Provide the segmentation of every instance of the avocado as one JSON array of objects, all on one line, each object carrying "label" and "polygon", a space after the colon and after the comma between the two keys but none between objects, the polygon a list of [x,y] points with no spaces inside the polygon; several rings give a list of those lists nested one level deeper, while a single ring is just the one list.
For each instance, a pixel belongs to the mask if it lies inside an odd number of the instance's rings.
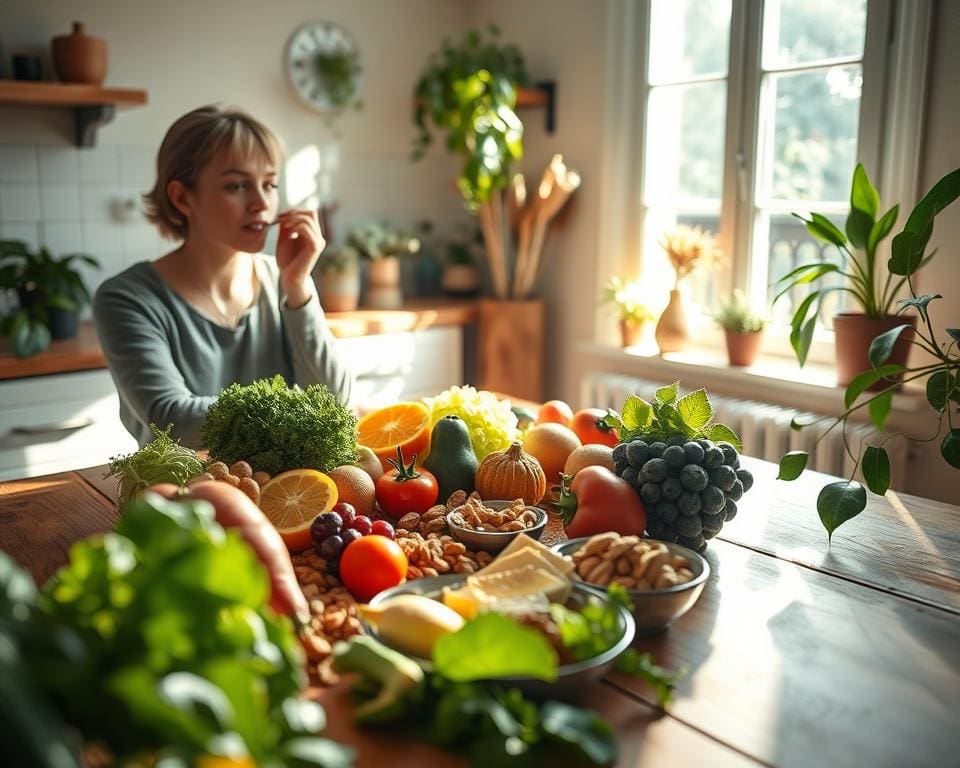
[{"label": "avocado", "polygon": [[479,463],[473,449],[467,425],[461,418],[455,415],[442,417],[435,425],[432,432],[430,453],[422,466],[436,477],[439,489],[438,503],[444,503],[456,490],[462,490],[469,494],[475,489],[475,478]]}]

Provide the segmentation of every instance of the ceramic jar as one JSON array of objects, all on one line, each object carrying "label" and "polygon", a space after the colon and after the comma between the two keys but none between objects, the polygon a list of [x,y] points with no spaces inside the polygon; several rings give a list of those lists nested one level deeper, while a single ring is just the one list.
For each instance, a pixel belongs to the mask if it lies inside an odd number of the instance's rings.
[{"label": "ceramic jar", "polygon": [[73,22],[73,32],[69,35],[55,36],[52,41],[53,60],[57,75],[62,82],[100,85],[104,82],[107,72],[107,46],[103,39],[86,35],[82,22]]}]

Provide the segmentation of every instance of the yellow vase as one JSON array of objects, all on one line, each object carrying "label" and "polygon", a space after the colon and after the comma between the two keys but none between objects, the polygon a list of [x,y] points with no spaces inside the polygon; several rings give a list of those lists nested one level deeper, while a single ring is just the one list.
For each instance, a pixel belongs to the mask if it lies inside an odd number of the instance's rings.
[{"label": "yellow vase", "polygon": [[670,292],[670,299],[668,304],[658,321],[655,332],[655,338],[661,354],[681,351],[686,348],[689,342],[689,333],[681,293],[675,289]]}]

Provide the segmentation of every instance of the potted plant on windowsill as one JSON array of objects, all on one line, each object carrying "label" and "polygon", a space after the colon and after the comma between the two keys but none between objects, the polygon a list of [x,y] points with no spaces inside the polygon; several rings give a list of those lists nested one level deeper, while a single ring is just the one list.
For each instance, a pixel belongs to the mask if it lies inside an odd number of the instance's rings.
[{"label": "potted plant on windowsill", "polygon": [[366,304],[372,308],[391,309],[402,306],[401,274],[399,256],[418,252],[420,248],[420,239],[397,228],[387,221],[370,223],[352,230],[348,237],[347,244],[358,251],[360,255],[368,260]]},{"label": "potted plant on windowsill", "polygon": [[639,342],[645,323],[654,320],[654,315],[640,299],[639,294],[639,284],[635,282],[626,282],[618,275],[613,275],[603,288],[601,303],[613,305],[616,311],[619,323],[622,343],[623,347],[633,346]]},{"label": "potted plant on windowsill", "polygon": [[0,323],[0,334],[10,336],[13,353],[20,357],[28,357],[46,349],[51,339],[73,338],[77,333],[79,312],[84,305],[90,303],[90,295],[79,272],[72,266],[76,260],[98,269],[98,261],[85,254],[71,254],[56,258],[45,247],[33,252],[23,241],[0,241],[0,290],[17,291],[19,306],[5,315]]},{"label": "potted plant on windowsill", "polygon": [[724,329],[729,362],[731,367],[747,367],[754,363],[759,352],[765,320],[751,309],[742,291],[736,289],[728,302],[722,302],[719,310],[714,316],[714,320]]}]

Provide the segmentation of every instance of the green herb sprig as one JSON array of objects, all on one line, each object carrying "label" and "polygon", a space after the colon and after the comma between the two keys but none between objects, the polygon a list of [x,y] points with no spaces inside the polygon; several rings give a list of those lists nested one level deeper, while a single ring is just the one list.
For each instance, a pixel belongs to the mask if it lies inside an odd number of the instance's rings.
[{"label": "green herb sprig", "polygon": [[150,429],[155,439],[131,455],[112,458],[106,477],[116,476],[119,480],[118,489],[119,505],[124,505],[135,495],[158,483],[170,483],[182,485],[203,472],[206,465],[192,452],[170,436],[172,425],[163,430],[151,423]]}]

